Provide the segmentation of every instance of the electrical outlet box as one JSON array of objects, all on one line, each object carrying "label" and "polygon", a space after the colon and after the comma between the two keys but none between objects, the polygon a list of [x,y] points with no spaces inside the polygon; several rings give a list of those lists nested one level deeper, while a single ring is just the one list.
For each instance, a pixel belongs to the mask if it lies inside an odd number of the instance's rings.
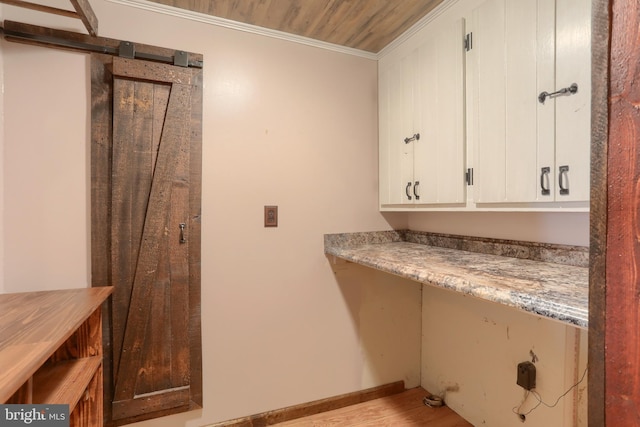
[{"label": "electrical outlet box", "polygon": [[536,369],[535,365],[531,362],[520,362],[517,367],[517,384],[527,390],[533,390],[536,386]]},{"label": "electrical outlet box", "polygon": [[278,206],[264,206],[264,227],[278,227]]}]

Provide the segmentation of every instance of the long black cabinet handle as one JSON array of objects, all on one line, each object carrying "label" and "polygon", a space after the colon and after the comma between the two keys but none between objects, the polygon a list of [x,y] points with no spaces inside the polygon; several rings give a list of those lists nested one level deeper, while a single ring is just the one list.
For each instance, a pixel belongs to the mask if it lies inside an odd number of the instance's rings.
[{"label": "long black cabinet handle", "polygon": [[408,200],[412,200],[412,198],[410,194],[409,193],[409,188],[411,187],[412,183],[410,182],[408,182],[405,189],[406,197],[407,195]]},{"label": "long black cabinet handle", "polygon": [[419,200],[420,198],[418,194],[417,193],[417,189],[420,183],[419,181],[415,181],[413,188],[413,193],[416,200]]},{"label": "long black cabinet handle", "polygon": [[538,101],[543,104],[547,97],[552,98],[564,94],[569,94],[571,95],[577,93],[578,89],[578,85],[574,82],[571,86],[563,88],[555,92],[549,93],[545,91],[540,93],[538,97]]},{"label": "long black cabinet handle", "polygon": [[541,194],[544,195],[550,195],[550,188],[549,181],[550,167],[542,167],[541,170],[540,180]]},{"label": "long black cabinet handle", "polygon": [[421,139],[420,138],[420,134],[419,133],[415,133],[412,137],[406,137],[404,140],[405,144],[407,144],[412,141]]}]

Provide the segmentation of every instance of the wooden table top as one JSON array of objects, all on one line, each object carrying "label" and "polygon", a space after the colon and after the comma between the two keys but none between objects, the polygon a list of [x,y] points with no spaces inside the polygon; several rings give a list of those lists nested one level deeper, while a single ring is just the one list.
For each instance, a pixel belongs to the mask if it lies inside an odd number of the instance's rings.
[{"label": "wooden table top", "polygon": [[35,372],[75,331],[104,301],[112,292],[112,287],[98,287],[92,288],[0,294],[0,402],[4,402],[14,394]]}]

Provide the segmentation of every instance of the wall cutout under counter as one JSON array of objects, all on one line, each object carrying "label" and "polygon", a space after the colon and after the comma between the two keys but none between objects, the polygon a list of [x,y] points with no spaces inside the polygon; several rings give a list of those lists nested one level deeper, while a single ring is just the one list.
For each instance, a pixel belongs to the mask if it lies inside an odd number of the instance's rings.
[{"label": "wall cutout under counter", "polygon": [[450,290],[518,309],[529,313],[586,329],[588,325],[588,266],[589,252],[587,247],[561,245],[449,235],[404,230],[374,232],[335,234],[324,235],[325,254],[419,282]]}]

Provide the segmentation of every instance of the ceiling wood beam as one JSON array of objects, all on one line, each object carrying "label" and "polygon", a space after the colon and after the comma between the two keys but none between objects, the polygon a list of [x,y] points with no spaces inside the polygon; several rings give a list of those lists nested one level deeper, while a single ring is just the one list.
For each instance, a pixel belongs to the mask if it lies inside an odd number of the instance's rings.
[{"label": "ceiling wood beam", "polygon": [[88,0],[70,0],[75,10],[75,11],[58,8],[29,2],[22,0],[0,0],[1,3],[46,13],[78,19],[80,19],[91,36],[97,36],[98,26],[98,20],[89,3]]},{"label": "ceiling wood beam", "polygon": [[74,18],[79,18],[77,12],[70,10],[62,9],[48,6],[29,2],[21,0],[0,0],[0,3],[8,4],[9,5],[28,9],[63,16]]},{"label": "ceiling wood beam", "polygon": [[97,36],[98,30],[98,20],[89,3],[88,0],[70,0],[74,8],[75,9],[90,35]]}]

